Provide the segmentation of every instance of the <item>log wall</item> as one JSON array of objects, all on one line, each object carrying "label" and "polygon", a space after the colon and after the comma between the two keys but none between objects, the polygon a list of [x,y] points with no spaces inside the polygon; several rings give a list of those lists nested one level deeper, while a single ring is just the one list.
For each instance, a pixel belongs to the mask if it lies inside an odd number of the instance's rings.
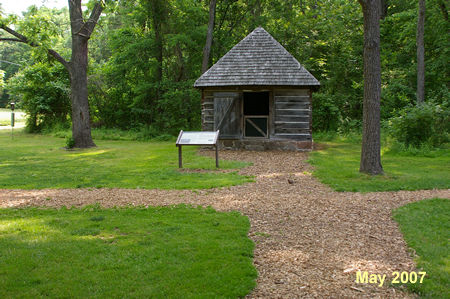
[{"label": "log wall", "polygon": [[274,90],[274,115],[273,119],[274,131],[273,137],[275,138],[296,140],[301,141],[309,141],[312,139],[311,134],[311,99],[309,90],[305,89],[301,89],[297,90]]}]

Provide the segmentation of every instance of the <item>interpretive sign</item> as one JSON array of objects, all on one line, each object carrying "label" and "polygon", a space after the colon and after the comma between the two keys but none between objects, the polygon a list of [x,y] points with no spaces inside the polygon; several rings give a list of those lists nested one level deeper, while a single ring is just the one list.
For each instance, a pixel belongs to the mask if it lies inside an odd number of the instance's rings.
[{"label": "interpretive sign", "polygon": [[216,154],[216,167],[219,167],[218,156],[218,152],[217,143],[219,134],[219,130],[215,131],[185,131],[181,130],[177,139],[176,144],[178,148],[179,156],[179,168],[182,168],[182,145],[203,145],[207,146],[210,145],[215,146]]}]

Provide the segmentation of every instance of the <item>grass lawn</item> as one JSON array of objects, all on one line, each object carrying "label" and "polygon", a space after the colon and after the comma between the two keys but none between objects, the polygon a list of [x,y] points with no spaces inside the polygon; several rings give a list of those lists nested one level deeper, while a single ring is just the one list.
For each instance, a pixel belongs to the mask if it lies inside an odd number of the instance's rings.
[{"label": "grass lawn", "polygon": [[257,273],[252,263],[254,244],[247,236],[250,225],[247,217],[236,212],[220,213],[210,208],[196,208],[181,205],[170,207],[126,208],[105,209],[92,205],[81,209],[0,209],[0,298],[33,298],[40,297],[63,298],[212,298],[217,297],[230,298],[243,297],[254,288]]},{"label": "grass lawn", "polygon": [[343,138],[335,138],[330,141],[314,140],[319,142],[324,149],[320,150],[316,150],[311,153],[309,162],[316,167],[314,174],[321,182],[330,186],[337,191],[369,192],[376,191],[410,190],[431,189],[443,189],[450,188],[450,150],[442,150],[432,153],[428,156],[414,156],[405,154],[390,152],[385,149],[382,150],[382,155],[381,159],[385,174],[378,176],[372,176],[359,173],[359,169],[361,145],[360,142]]},{"label": "grass lawn", "polygon": [[[93,149],[68,151],[63,148],[66,140],[45,135],[26,134],[21,132],[16,132],[12,141],[10,132],[0,131],[0,188],[9,189],[15,188],[23,189],[101,187],[128,188],[191,189],[208,188],[241,184],[252,180],[252,178],[239,175],[236,170],[225,173],[215,171],[215,159],[197,155],[197,147],[183,147],[183,167],[190,169],[200,169],[208,171],[185,172],[178,170],[178,152],[174,142],[148,142],[126,141],[94,140],[98,147]],[[221,169],[236,169],[248,165],[243,162],[220,160]]]},{"label": "grass lawn", "polygon": [[393,212],[394,218],[399,224],[400,228],[409,247],[413,248],[417,256],[416,260],[418,268],[427,273],[422,284],[417,283],[407,285],[410,289],[425,298],[450,298],[450,246],[449,242],[450,238],[450,200],[436,198],[428,200],[418,201],[399,208]]}]

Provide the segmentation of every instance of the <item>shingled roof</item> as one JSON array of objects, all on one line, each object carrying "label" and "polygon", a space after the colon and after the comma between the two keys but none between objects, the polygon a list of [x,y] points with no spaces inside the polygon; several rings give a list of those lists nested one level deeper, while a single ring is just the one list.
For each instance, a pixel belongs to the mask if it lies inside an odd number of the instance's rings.
[{"label": "shingled roof", "polygon": [[304,68],[290,53],[267,32],[262,27],[258,27],[236,45],[194,83],[194,87],[233,86],[320,86],[319,81]]}]

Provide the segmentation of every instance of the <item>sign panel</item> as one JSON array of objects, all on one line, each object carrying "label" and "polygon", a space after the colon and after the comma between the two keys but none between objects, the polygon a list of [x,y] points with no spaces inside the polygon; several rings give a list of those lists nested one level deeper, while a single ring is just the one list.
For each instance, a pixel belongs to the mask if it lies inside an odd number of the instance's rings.
[{"label": "sign panel", "polygon": [[217,142],[219,131],[190,131],[192,132],[187,131],[186,132],[182,131],[181,130],[177,140],[176,145],[215,145]]}]

